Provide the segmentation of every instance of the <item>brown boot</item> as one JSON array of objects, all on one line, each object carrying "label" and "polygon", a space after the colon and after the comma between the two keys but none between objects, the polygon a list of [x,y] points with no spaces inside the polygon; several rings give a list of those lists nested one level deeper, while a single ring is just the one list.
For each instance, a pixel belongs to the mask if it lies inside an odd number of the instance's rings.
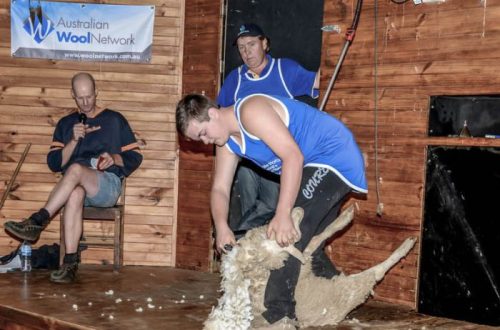
[{"label": "brown boot", "polygon": [[44,227],[36,224],[34,220],[30,218],[28,218],[19,222],[15,221],[9,221],[5,222],[4,227],[6,231],[14,236],[23,240],[34,242],[39,238],[42,231],[43,231]]},{"label": "brown boot", "polygon": [[50,276],[50,281],[56,283],[61,283],[66,284],[75,282],[77,280],[78,262],[74,262],[72,263],[64,263],[59,270],[55,271],[52,272]]}]

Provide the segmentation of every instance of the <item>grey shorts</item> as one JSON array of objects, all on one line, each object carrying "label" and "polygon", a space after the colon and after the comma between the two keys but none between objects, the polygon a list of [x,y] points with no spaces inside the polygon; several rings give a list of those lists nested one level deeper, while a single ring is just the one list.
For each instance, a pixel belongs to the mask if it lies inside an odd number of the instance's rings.
[{"label": "grey shorts", "polygon": [[121,181],[119,177],[113,173],[104,171],[97,171],[98,179],[98,191],[95,196],[91,197],[86,196],[84,203],[85,206],[102,207],[111,207],[115,205],[121,193]]}]

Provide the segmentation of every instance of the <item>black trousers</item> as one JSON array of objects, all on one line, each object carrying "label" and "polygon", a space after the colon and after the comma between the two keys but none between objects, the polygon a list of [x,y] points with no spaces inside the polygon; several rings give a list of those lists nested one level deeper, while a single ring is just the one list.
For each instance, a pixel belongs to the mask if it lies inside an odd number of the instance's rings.
[{"label": "black trousers", "polygon": [[[301,235],[301,240],[294,245],[303,252],[311,239],[322,231],[337,218],[340,208],[352,189],[333,172],[325,168],[311,167],[305,167],[303,171],[301,186],[295,205],[304,209],[304,217],[300,225]],[[294,294],[301,266],[300,261],[291,255],[285,263],[284,267],[271,272],[265,292],[264,306],[268,309],[262,314],[268,322],[273,323],[286,316],[295,320],[295,305]]]}]

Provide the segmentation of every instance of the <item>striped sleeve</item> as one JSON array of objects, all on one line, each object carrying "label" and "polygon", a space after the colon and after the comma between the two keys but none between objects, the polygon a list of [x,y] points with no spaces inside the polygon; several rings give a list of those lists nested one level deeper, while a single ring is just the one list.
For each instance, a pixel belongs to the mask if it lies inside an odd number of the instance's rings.
[{"label": "striped sleeve", "polygon": [[47,164],[51,171],[56,172],[62,172],[62,150],[66,144],[60,141],[64,141],[62,125],[61,121],[59,121],[54,132],[53,136],[53,140],[50,146],[49,154],[48,152],[47,157]]},{"label": "striped sleeve", "polygon": [[50,151],[64,148],[64,143],[57,141],[53,141],[50,146]]},{"label": "striped sleeve", "polygon": [[128,176],[138,168],[142,162],[143,157],[139,149],[139,145],[131,128],[128,122],[125,117],[121,116],[122,120],[121,139],[121,151],[120,156],[122,157],[124,165],[121,169],[122,173],[126,176]]}]

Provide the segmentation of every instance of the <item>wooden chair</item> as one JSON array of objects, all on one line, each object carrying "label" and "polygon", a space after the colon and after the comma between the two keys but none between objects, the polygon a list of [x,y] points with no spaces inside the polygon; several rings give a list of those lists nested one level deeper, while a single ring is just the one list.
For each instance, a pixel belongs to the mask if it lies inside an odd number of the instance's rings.
[{"label": "wooden chair", "polygon": [[[83,220],[114,221],[114,235],[113,239],[103,235],[99,236],[96,235],[92,236],[86,235],[83,233],[80,241],[79,252],[82,251],[81,246],[94,247],[113,247],[113,266],[114,270],[118,270],[123,265],[123,237],[124,215],[126,179],[122,179],[122,188],[120,197],[115,206],[106,208],[94,207],[84,207],[83,212]],[[63,210],[60,214],[60,257],[61,263],[65,253],[64,230]]]}]

